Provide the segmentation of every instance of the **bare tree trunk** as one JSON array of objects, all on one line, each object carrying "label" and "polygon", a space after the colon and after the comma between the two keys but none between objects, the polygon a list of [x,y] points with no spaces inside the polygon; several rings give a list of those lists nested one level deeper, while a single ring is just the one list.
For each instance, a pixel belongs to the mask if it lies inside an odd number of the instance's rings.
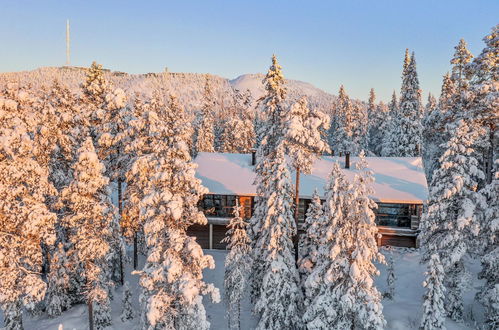
[{"label": "bare tree trunk", "polygon": [[136,270],[138,266],[138,245],[137,238],[137,234],[135,231],[133,239],[133,264],[134,270]]},{"label": "bare tree trunk", "polygon": [[295,204],[294,215],[296,227],[297,231],[293,241],[294,245],[295,253],[295,261],[298,261],[299,253],[298,249],[299,237],[299,227],[298,229],[299,221],[299,196],[300,174],[300,169],[296,167],[296,175],[295,196]]},{"label": "bare tree trunk", "polygon": [[93,310],[93,302],[89,299],[88,298],[87,304],[88,308],[89,324],[89,330],[94,330]]}]

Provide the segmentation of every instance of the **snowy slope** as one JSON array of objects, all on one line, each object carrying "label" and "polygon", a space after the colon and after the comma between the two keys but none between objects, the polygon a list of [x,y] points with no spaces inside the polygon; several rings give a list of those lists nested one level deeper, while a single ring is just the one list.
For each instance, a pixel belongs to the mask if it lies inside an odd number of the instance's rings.
[{"label": "snowy slope", "polygon": [[[246,74],[231,80],[211,74],[163,72],[158,73],[136,74],[130,74],[122,72],[114,72],[106,71],[105,76],[116,87],[120,87],[130,95],[137,93],[150,96],[153,89],[162,89],[164,94],[175,94],[187,110],[195,110],[201,108],[204,87],[207,76],[210,80],[212,89],[217,100],[217,108],[222,109],[231,105],[235,89],[242,91],[251,90],[254,101],[262,96],[264,91],[262,83],[263,74]],[[49,85],[56,79],[66,85],[77,93],[81,92],[79,87],[85,78],[85,68],[73,67],[44,67],[29,71],[0,73],[0,91],[7,82],[17,82],[21,85],[31,85],[34,90]],[[330,112],[336,97],[321,90],[308,83],[294,80],[287,80],[288,96],[288,101],[292,102],[304,95],[309,98],[309,104],[319,107],[323,112]]]},{"label": "snowy slope", "polygon": [[[383,300],[383,312],[387,322],[386,329],[401,330],[417,329],[419,325],[421,314],[422,297],[424,290],[421,284],[424,279],[424,266],[420,264],[420,251],[413,249],[394,248],[381,250],[384,255],[392,254],[394,261],[394,271],[396,276],[394,300]],[[24,317],[25,330],[56,330],[61,323],[65,329],[87,330],[87,311],[85,305],[77,305],[57,318],[50,319],[45,316],[37,317]],[[480,263],[476,260],[466,260],[467,265],[472,272],[475,279],[470,285],[470,289],[465,295],[465,324],[457,324],[448,319],[446,325],[448,330],[475,329],[482,320],[483,308],[472,300],[480,283],[476,278]],[[216,263],[216,269],[204,271],[205,280],[219,288],[223,295],[223,284],[225,251],[208,250],[204,251],[213,256]],[[208,317],[212,329],[220,330],[227,329],[227,322],[225,318],[225,303],[213,304],[205,298]],[[117,288],[114,295],[115,299],[112,303],[113,326],[108,328],[109,330],[130,329],[138,329],[139,321],[137,317],[131,322],[123,323],[119,318],[121,311],[121,288]],[[251,313],[251,306],[247,298],[242,307],[242,317],[241,321],[242,329],[254,329],[257,321]],[[135,312],[139,310],[138,299],[139,291],[138,284],[138,276],[131,274],[130,264],[127,265],[126,280],[130,282],[133,298],[133,304]],[[375,279],[376,287],[382,292],[386,292],[386,266],[378,265],[381,275]],[[0,312],[0,325],[3,321]],[[140,267],[144,261],[142,257]]]},{"label": "snowy slope", "polygon": [[[291,102],[295,101],[303,96],[307,96],[309,103],[313,106],[319,107],[322,111],[327,113],[331,111],[333,105],[336,100],[336,96],[327,93],[309,83],[296,80],[287,79],[286,82],[288,101]],[[262,74],[244,74],[230,81],[231,86],[235,89],[242,91],[250,90],[254,98],[258,99],[263,96],[265,92],[264,87],[262,82],[265,76]]]}]

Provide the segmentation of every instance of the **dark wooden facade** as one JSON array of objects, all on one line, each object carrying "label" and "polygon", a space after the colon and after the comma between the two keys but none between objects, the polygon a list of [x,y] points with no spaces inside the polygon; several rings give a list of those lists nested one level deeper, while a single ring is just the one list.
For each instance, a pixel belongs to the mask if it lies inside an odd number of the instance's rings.
[{"label": "dark wooden facade", "polygon": [[[225,236],[227,224],[232,215],[232,211],[237,199],[243,208],[243,218],[248,219],[251,217],[254,206],[253,197],[249,196],[221,195],[208,194],[200,201],[199,206],[204,212],[208,220],[208,225],[194,225],[189,228],[188,234],[195,237],[202,247],[208,249],[226,249],[226,244],[221,242]],[[419,220],[422,210],[422,205],[416,204],[378,203],[378,207],[375,211],[376,219],[381,236],[378,240],[378,245],[387,245],[405,247],[417,247],[417,236],[419,224]],[[305,218],[306,212],[311,201],[310,199],[300,199],[299,208],[299,224],[303,223]]]}]

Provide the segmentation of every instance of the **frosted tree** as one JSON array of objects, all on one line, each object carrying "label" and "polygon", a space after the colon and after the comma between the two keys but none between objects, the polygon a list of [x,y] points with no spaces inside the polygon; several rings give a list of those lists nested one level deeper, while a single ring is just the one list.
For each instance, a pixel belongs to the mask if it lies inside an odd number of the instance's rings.
[{"label": "frosted tree", "polygon": [[442,132],[438,132],[437,126],[438,126],[437,122],[441,120],[440,110],[437,106],[436,98],[430,93],[429,93],[424,115],[422,120],[423,134],[423,157],[425,172],[428,184],[430,183],[433,172],[436,169],[439,156],[437,153],[440,147],[441,142],[439,138]]},{"label": "frosted tree", "polygon": [[88,308],[90,328],[101,329],[111,324],[111,319],[109,303],[110,281],[110,272],[108,263],[113,257],[113,253],[118,252],[112,250],[113,240],[112,227],[116,217],[116,213],[109,197],[108,185],[110,180],[104,176],[105,168],[98,158],[91,139],[87,138],[78,151],[78,159],[74,166],[73,182],[61,192],[63,200],[68,211],[64,219],[64,223],[69,232],[69,240],[74,246],[78,262],[82,265],[85,284],[85,296]]},{"label": "frosted tree", "polygon": [[445,274],[439,258],[438,254],[432,254],[429,260],[427,273],[425,272],[426,278],[423,285],[427,290],[423,298],[424,299],[423,306],[423,316],[421,322],[420,329],[425,330],[435,330],[439,329],[444,330],[445,326],[446,311],[445,310],[445,293],[444,278]]},{"label": "frosted tree", "polygon": [[[291,165],[294,170],[296,175],[295,192],[294,216],[296,224],[298,227],[299,209],[299,199],[300,173],[311,174],[313,163],[324,153],[330,151],[328,144],[323,136],[323,132],[327,131],[330,125],[329,121],[329,117],[318,111],[309,110],[307,99],[303,97],[291,106],[286,114],[285,119],[284,137],[287,151],[291,161]],[[298,249],[299,233],[295,239],[295,249],[296,259],[298,259]]]},{"label": "frosted tree", "polygon": [[152,135],[150,140],[153,151],[150,155],[144,155],[141,161],[149,162],[152,170],[148,172],[150,182],[144,192],[144,196],[139,204],[139,219],[142,223],[147,246],[147,257],[143,270],[139,272],[142,291],[140,298],[142,327],[146,329],[208,329],[211,324],[207,321],[202,299],[203,295],[211,294],[214,301],[219,302],[219,292],[212,284],[204,283],[202,271],[206,268],[214,268],[213,258],[204,254],[201,248],[194,238],[187,235],[186,231],[188,227],[194,224],[206,225],[206,218],[196,205],[206,190],[195,176],[195,165],[191,160],[186,137],[189,127],[182,109],[178,105],[175,98],[171,97],[168,107],[159,108],[157,116],[163,120],[163,125],[158,129],[162,130]]},{"label": "frosted tree", "polygon": [[396,133],[397,127],[397,118],[399,117],[397,96],[395,91],[393,91],[392,98],[388,106],[389,109],[387,122],[387,126],[383,135],[383,138],[381,155],[385,157],[394,155],[398,144],[398,141]]},{"label": "frosted tree", "polygon": [[407,66],[407,52],[404,64],[404,71],[402,77],[401,95],[398,116],[395,121],[395,137],[398,141],[397,147],[391,156],[414,157],[419,156],[421,151],[421,118],[422,114],[421,99],[421,91],[419,88],[419,82],[416,70],[416,62],[414,53],[413,53]]},{"label": "frosted tree", "polygon": [[272,63],[263,81],[266,93],[262,100],[263,110],[266,120],[257,132],[260,142],[258,146],[256,164],[255,168],[256,176],[254,184],[256,185],[256,195],[255,199],[254,212],[250,221],[250,234],[252,241],[252,254],[251,287],[251,294],[253,301],[259,297],[263,274],[262,268],[263,258],[262,256],[264,244],[262,240],[262,231],[267,205],[267,196],[269,184],[273,174],[270,170],[270,164],[268,160],[269,155],[275,152],[282,138],[284,131],[285,106],[284,101],[286,93],[285,82],[281,67],[278,62],[275,54],[272,58]]},{"label": "frosted tree", "polygon": [[210,82],[208,76],[206,79],[204,91],[204,103],[202,108],[198,116],[197,121],[196,148],[196,152],[215,152],[214,145],[215,138],[214,133],[214,108],[215,104],[213,92],[212,93]]},{"label": "frosted tree", "polygon": [[154,140],[167,138],[163,128],[163,119],[158,116],[162,113],[162,108],[166,107],[159,92],[155,90],[150,101],[146,103],[141,96],[137,95],[134,100],[132,109],[133,117],[128,124],[126,135],[129,142],[125,147],[125,152],[131,156],[131,161],[128,165],[125,175],[127,185],[124,194],[122,223],[121,222],[124,235],[129,241],[133,241],[133,267],[137,270],[138,262],[138,236],[142,229],[142,224],[139,218],[139,204],[144,196],[144,192],[149,185],[149,172],[153,170],[153,165],[150,161],[151,156],[154,151]]},{"label": "frosted tree", "polygon": [[303,318],[306,328],[316,329],[333,327],[335,320],[335,306],[337,299],[331,293],[336,284],[336,280],[340,277],[339,269],[336,264],[336,257],[341,247],[342,241],[338,235],[344,226],[344,213],[345,211],[349,186],[342,172],[338,163],[334,163],[332,169],[325,191],[325,202],[322,222],[318,229],[320,235],[317,243],[317,256],[315,265],[303,283],[303,287],[305,294],[305,312]]},{"label": "frosted tree", "polygon": [[[325,236],[330,243],[324,244],[326,260],[316,266],[317,273],[323,272],[324,276],[318,293],[307,309],[304,318],[308,328],[325,328],[346,329],[359,328],[382,329],[386,323],[382,314],[381,295],[374,286],[372,277],[380,274],[372,262],[376,260],[384,263],[384,256],[379,253],[376,242],[377,230],[375,223],[375,216],[372,210],[376,205],[369,197],[373,180],[372,172],[365,167],[368,167],[362,151],[356,167],[359,172],[355,177],[352,185],[345,195],[345,189],[341,189],[343,197],[338,199],[328,188],[325,213],[330,219],[331,223]],[[330,185],[337,185],[341,176],[335,173],[331,180]],[[321,280],[314,272],[310,277],[310,281]],[[333,172],[339,172],[338,164]],[[331,211],[330,207],[335,208],[335,215]],[[330,193],[334,198],[329,197]]]},{"label": "frosted tree", "polygon": [[222,152],[231,153],[249,153],[255,146],[255,138],[254,115],[251,114],[251,93],[248,91],[244,94],[236,90],[235,92],[233,109],[234,113],[227,120],[224,125],[224,128],[221,140],[222,140]]},{"label": "frosted tree", "polygon": [[292,238],[296,233],[296,226],[293,220],[292,203],[292,192],[290,175],[284,155],[284,146],[280,143],[275,152],[266,158],[269,165],[270,173],[273,174],[269,181],[265,207],[263,217],[258,248],[260,252],[260,267],[259,280],[261,280],[261,286],[255,301],[255,311],[260,317],[257,329],[290,329],[299,328],[301,324],[300,312],[302,301],[302,293],[299,287],[299,277],[293,256],[293,245]]},{"label": "frosted tree", "polygon": [[[483,173],[478,167],[478,162],[474,156],[473,144],[477,136],[476,128],[468,125],[465,121],[461,120],[454,126],[452,137],[445,146],[446,150],[440,159],[441,167],[435,171],[430,188],[428,207],[421,220],[421,234],[422,244],[425,248],[424,261],[428,261],[431,255],[437,253],[446,274],[447,297],[452,299],[447,303],[448,314],[455,320],[462,320],[462,312],[461,285],[456,285],[465,275],[462,257],[469,251],[471,242],[476,238],[479,230],[479,225],[476,215],[476,204],[479,199],[477,192],[478,180],[483,179]],[[454,285],[449,288],[449,283]]]},{"label": "frosted tree", "polygon": [[452,77],[455,82],[457,82],[457,89],[460,94],[465,88],[466,90],[468,86],[465,73],[466,65],[472,60],[473,56],[467,48],[467,44],[464,39],[460,39],[459,44],[455,48],[455,52],[453,57],[450,62],[453,66],[452,71]]},{"label": "frosted tree", "polygon": [[369,139],[369,150],[375,154],[380,155],[382,150],[383,138],[384,133],[387,127],[386,123],[386,119],[387,115],[383,110],[383,106],[375,104],[376,100],[375,90],[371,88],[369,97],[367,110],[368,120],[368,133],[367,135]]},{"label": "frosted tree", "polygon": [[332,124],[330,133],[331,139],[331,147],[335,152],[342,153],[351,152],[349,153],[355,154],[358,148],[355,142],[354,131],[355,122],[354,121],[354,112],[355,110],[353,104],[342,85],[339,90],[337,103],[335,109],[335,119]]},{"label": "frosted tree", "polygon": [[395,292],[395,284],[396,278],[394,270],[394,262],[393,257],[391,254],[388,259],[387,266],[387,292],[385,293],[385,297],[391,300],[393,299]]},{"label": "frosted tree", "polygon": [[[33,308],[35,304],[43,299],[46,291],[46,285],[40,276],[43,261],[42,250],[42,245],[50,246],[54,244],[56,238],[54,229],[56,215],[48,210],[46,203],[46,197],[55,195],[55,190],[48,180],[48,169],[40,166],[33,158],[33,141],[27,131],[26,127],[20,119],[15,117],[10,117],[9,123],[11,127],[0,127],[0,196],[2,196],[2,209],[0,217],[0,307],[3,311],[5,328],[11,330],[23,330],[22,317],[22,307]],[[0,104],[0,123],[7,115],[4,107]]]},{"label": "frosted tree", "polygon": [[490,34],[486,35],[483,39],[485,46],[479,55],[472,62],[468,64],[466,70],[468,71],[471,81],[471,93],[466,94],[465,107],[470,115],[482,128],[484,132],[477,142],[476,148],[483,156],[484,171],[486,176],[486,183],[491,183],[493,176],[493,171],[492,169],[494,161],[497,157],[497,146],[499,143],[499,139],[497,131],[497,110],[499,102],[499,73],[497,55],[499,52],[499,25],[495,25]]},{"label": "frosted tree", "polygon": [[250,239],[247,233],[247,224],[240,214],[242,209],[236,200],[236,205],[234,209],[233,216],[228,225],[226,236],[223,241],[227,243],[227,248],[230,250],[225,259],[225,273],[224,277],[225,297],[227,308],[228,325],[230,329],[240,329],[240,306],[247,284],[247,277],[251,267],[251,254]]},{"label": "frosted tree", "polygon": [[304,226],[305,234],[300,236],[299,249],[298,269],[300,274],[301,282],[304,283],[309,275],[313,270],[318,258],[318,251],[323,234],[323,209],[317,189],[313,193],[311,204],[309,206],[306,214]]},{"label": "frosted tree", "polygon": [[59,316],[65,310],[71,307],[71,297],[69,296],[70,280],[70,274],[67,268],[68,266],[68,261],[62,243],[60,243],[54,252],[50,264],[50,271],[47,277],[48,282],[48,286],[45,300],[47,313],[51,317]]},{"label": "frosted tree", "polygon": [[481,289],[478,296],[485,308],[485,324],[490,329],[495,329],[499,327],[499,197],[499,160],[495,161],[495,176],[491,183],[486,186],[481,192],[485,198],[482,222],[482,228],[480,240],[485,246],[484,252],[481,258],[482,269],[478,278],[485,279],[484,285]]},{"label": "frosted tree", "polygon": [[128,282],[125,282],[123,287],[122,308],[122,312],[120,317],[122,322],[126,322],[133,319],[134,315],[131,301],[132,297]]}]

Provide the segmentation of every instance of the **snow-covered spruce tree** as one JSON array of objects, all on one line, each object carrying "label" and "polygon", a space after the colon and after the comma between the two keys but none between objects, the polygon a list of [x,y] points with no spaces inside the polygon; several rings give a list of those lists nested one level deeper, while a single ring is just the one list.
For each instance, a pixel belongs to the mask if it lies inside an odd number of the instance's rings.
[{"label": "snow-covered spruce tree", "polygon": [[492,169],[494,161],[497,157],[499,141],[497,114],[497,110],[499,106],[499,59],[499,25],[496,25],[489,34],[484,37],[485,47],[479,55],[472,62],[467,65],[467,70],[471,78],[472,85],[471,92],[466,94],[465,103],[465,108],[470,116],[481,126],[484,132],[477,141],[476,149],[483,155],[483,165],[486,178],[485,183],[491,183],[493,176],[493,171]]},{"label": "snow-covered spruce tree", "polygon": [[247,224],[240,214],[242,208],[236,200],[236,205],[234,209],[233,216],[228,225],[226,236],[223,241],[227,243],[227,248],[230,250],[225,259],[225,271],[224,278],[225,298],[227,306],[227,316],[229,329],[240,329],[240,306],[247,284],[247,277],[251,267],[251,254],[250,239],[247,233]]},{"label": "snow-covered spruce tree", "polygon": [[65,310],[71,307],[71,297],[69,296],[70,282],[70,278],[69,280],[70,273],[68,269],[68,262],[64,248],[62,243],[60,243],[53,253],[53,255],[50,264],[50,271],[47,277],[48,285],[45,301],[47,314],[51,317],[59,316]]},{"label": "snow-covered spruce tree", "polygon": [[322,222],[323,218],[323,209],[318,191],[316,189],[313,194],[311,203],[308,208],[304,225],[305,234],[300,236],[299,247],[299,251],[298,268],[302,285],[302,287],[309,275],[313,270],[318,258],[318,250],[324,233],[322,232],[323,228]]},{"label": "snow-covered spruce tree", "polygon": [[259,293],[255,302],[255,311],[260,317],[257,329],[295,329],[301,327],[301,319],[302,293],[299,286],[299,276],[294,259],[292,238],[296,233],[296,226],[293,219],[292,204],[292,190],[290,174],[284,155],[284,146],[281,142],[275,151],[266,158],[272,177],[269,178],[268,186],[269,190],[266,195],[266,204],[263,213],[263,219],[260,231],[259,245],[261,262],[260,267],[262,281]]},{"label": "snow-covered spruce tree", "polygon": [[394,270],[394,262],[393,257],[391,254],[388,259],[387,266],[387,290],[385,293],[385,297],[391,300],[393,299],[395,292],[395,284],[396,278]]},{"label": "snow-covered spruce tree", "polygon": [[368,133],[367,135],[369,139],[369,150],[376,155],[381,155],[381,152],[384,132],[387,128],[386,121],[387,114],[383,110],[383,106],[375,104],[376,100],[375,90],[371,88],[369,97],[367,110],[368,120]]},{"label": "snow-covered spruce tree", "polygon": [[483,255],[481,258],[482,269],[478,277],[485,280],[484,286],[481,289],[478,296],[485,308],[485,323],[488,329],[497,329],[499,326],[499,197],[499,160],[495,161],[495,175],[493,181],[484,188],[481,192],[485,198],[485,209],[483,210],[482,227],[480,241],[484,242],[485,247]]},{"label": "snow-covered spruce tree", "polygon": [[196,142],[195,147],[196,153],[201,152],[215,152],[214,145],[215,140],[214,129],[214,120],[215,102],[213,92],[212,92],[209,78],[207,75],[206,79],[203,98],[204,98],[203,105],[201,110],[198,115],[197,122],[196,138]]},{"label": "snow-covered spruce tree", "polygon": [[342,85],[339,90],[337,103],[335,109],[335,116],[332,124],[330,133],[331,145],[332,150],[337,153],[344,153],[349,152],[355,155],[359,150],[357,138],[354,134],[355,125],[357,124],[354,113],[357,109],[355,108],[353,103],[350,99]]},{"label": "snow-covered spruce tree", "polygon": [[436,127],[439,125],[434,122],[440,120],[441,120],[440,111],[437,106],[436,98],[429,92],[422,123],[423,131],[422,137],[423,139],[423,159],[427,183],[430,184],[432,175],[439,157],[435,155],[441,143],[436,143],[439,141],[438,136],[442,133],[437,131]]},{"label": "snow-covered spruce tree", "polygon": [[407,56],[404,65],[404,70],[402,78],[401,96],[399,110],[395,122],[395,134],[397,142],[397,147],[391,156],[408,157],[419,156],[421,151],[421,137],[422,133],[421,124],[422,111],[421,102],[421,91],[419,88],[419,82],[416,70],[416,62],[414,52],[410,60],[409,65],[406,66]]},{"label": "snow-covered spruce tree", "polygon": [[131,301],[132,297],[130,289],[129,284],[128,282],[125,282],[123,286],[122,307],[122,312],[120,317],[122,322],[126,322],[133,319],[134,315]]},{"label": "snow-covered spruce tree", "polygon": [[285,82],[281,67],[278,62],[275,54],[272,58],[272,63],[263,81],[266,93],[262,101],[263,108],[262,110],[267,120],[261,122],[261,126],[257,132],[260,142],[257,149],[257,162],[255,168],[256,176],[254,184],[256,185],[256,195],[255,199],[254,212],[250,221],[250,235],[252,243],[252,267],[250,279],[251,279],[251,297],[255,302],[260,295],[260,289],[263,277],[263,258],[262,254],[265,246],[262,240],[262,231],[267,205],[267,198],[269,183],[273,175],[270,169],[270,164],[267,159],[270,154],[275,152],[282,138],[284,131],[284,115],[285,117],[284,101],[286,93]]},{"label": "snow-covered spruce tree", "polygon": [[305,293],[305,312],[303,318],[304,324],[307,328],[314,329],[329,328],[334,326],[336,298],[331,293],[340,275],[338,267],[336,264],[336,256],[340,250],[341,245],[344,241],[337,235],[344,227],[344,214],[349,186],[340,168],[338,163],[334,163],[332,169],[327,186],[325,188],[325,202],[322,222],[317,231],[319,232],[319,240],[317,246],[317,256],[315,265],[303,284],[303,288]]},{"label": "snow-covered spruce tree", "polygon": [[111,319],[109,303],[110,281],[109,263],[113,254],[112,248],[115,244],[113,234],[113,223],[116,219],[116,211],[110,200],[108,188],[109,179],[104,176],[105,168],[98,158],[93,145],[91,138],[87,138],[78,150],[78,158],[73,167],[74,173],[72,183],[62,191],[62,198],[68,211],[64,219],[64,224],[68,229],[70,241],[74,247],[78,262],[82,265],[85,284],[85,296],[88,307],[90,328],[101,329],[111,324]]},{"label": "snow-covered spruce tree", "polygon": [[163,120],[157,116],[162,113],[160,109],[166,107],[159,92],[154,90],[150,101],[146,103],[140,95],[136,95],[133,101],[132,111],[133,115],[127,126],[126,138],[130,141],[125,145],[125,152],[130,158],[125,175],[127,185],[124,193],[123,208],[123,213],[121,221],[122,230],[124,235],[128,240],[133,242],[133,267],[137,270],[138,262],[138,236],[142,231],[142,224],[139,218],[139,203],[143,199],[145,190],[149,184],[149,174],[152,170],[153,164],[149,161],[155,145],[154,140],[164,138]]},{"label": "snow-covered spruce tree", "polygon": [[[428,262],[432,254],[438,254],[446,275],[447,299],[452,298],[446,305],[448,313],[453,320],[461,320],[463,311],[460,285],[456,285],[464,275],[463,256],[468,252],[479,231],[479,223],[476,217],[476,205],[479,200],[479,196],[477,192],[478,180],[483,179],[483,173],[478,167],[478,162],[474,156],[473,144],[478,134],[475,126],[468,125],[465,121],[461,120],[453,128],[452,138],[445,145],[446,150],[439,160],[441,167],[435,171],[430,188],[430,192],[427,210],[423,215],[421,222],[421,240],[425,250],[423,261]],[[453,288],[448,285],[454,283]]]},{"label": "snow-covered spruce tree", "polygon": [[[46,203],[46,197],[55,195],[55,190],[48,180],[48,169],[41,167],[34,159],[33,154],[34,145],[25,125],[17,118],[11,117],[9,121],[10,128],[4,127],[0,128],[0,195],[2,199],[0,218],[0,307],[3,311],[4,319],[4,327],[9,330],[22,330],[22,307],[33,308],[35,304],[44,298],[46,286],[40,275],[42,268],[42,244],[50,246],[55,243],[54,225],[56,220],[56,215],[48,210]],[[6,109],[0,105],[0,123],[4,117]]]},{"label": "snow-covered spruce tree", "polygon": [[430,256],[427,273],[425,273],[426,279],[423,284],[427,291],[426,292],[423,298],[423,315],[420,326],[420,330],[445,330],[445,322],[446,314],[444,302],[445,302],[445,292],[444,279],[445,275],[444,270],[441,264],[439,256],[435,253]]},{"label": "snow-covered spruce tree", "polygon": [[398,110],[398,105],[397,96],[395,91],[393,91],[392,98],[388,106],[389,109],[386,127],[383,133],[383,137],[381,155],[385,157],[394,155],[398,142],[396,133],[397,127],[397,119],[399,115]]},{"label": "snow-covered spruce tree", "polygon": [[222,152],[231,153],[249,153],[255,146],[255,138],[254,115],[253,110],[251,107],[251,94],[249,90],[245,93],[241,93],[237,89],[234,96],[233,114],[225,123],[221,139],[222,147]]},{"label": "snow-covered spruce tree", "polygon": [[[341,329],[382,329],[386,322],[382,314],[381,295],[374,286],[372,277],[379,274],[373,263],[374,259],[384,263],[383,255],[379,253],[376,242],[377,230],[375,223],[375,216],[372,210],[376,205],[369,197],[371,190],[369,186],[373,181],[372,172],[366,169],[367,164],[362,151],[359,162],[355,166],[360,173],[355,175],[354,182],[348,191],[344,188],[340,188],[338,192],[331,192],[332,188],[327,189],[325,215],[331,220],[325,235],[326,242],[322,246],[321,260],[307,281],[309,285],[317,280],[319,284],[319,291],[305,313],[304,319],[309,329],[322,329],[326,328]],[[330,187],[339,186],[345,187],[344,180],[339,172],[339,165],[335,166],[331,178]]]},{"label": "snow-covered spruce tree", "polygon": [[[294,215],[296,226],[298,226],[299,208],[299,199],[300,173],[311,174],[313,164],[323,153],[331,151],[330,150],[326,140],[323,136],[323,132],[327,131],[330,125],[329,121],[329,117],[318,111],[310,110],[306,98],[303,97],[290,107],[285,116],[284,139],[287,153],[290,158],[292,167],[295,171],[296,176],[295,191]],[[299,235],[294,239],[296,259],[298,259],[298,247]]]},{"label": "snow-covered spruce tree", "polygon": [[472,60],[473,56],[467,48],[467,44],[464,39],[460,39],[459,43],[455,48],[455,52],[453,57],[450,62],[453,65],[452,70],[452,76],[453,80],[457,83],[457,89],[458,93],[460,93],[468,88],[468,82],[465,73],[466,65]]},{"label": "snow-covered spruce tree", "polygon": [[206,219],[203,213],[198,209],[197,204],[202,195],[207,192],[195,175],[195,165],[191,161],[186,137],[189,127],[182,109],[178,105],[176,99],[172,97],[168,106],[158,109],[157,116],[163,120],[163,125],[159,127],[160,132],[154,132],[150,139],[153,152],[146,156],[152,170],[148,172],[150,184],[145,188],[144,195],[139,204],[139,219],[142,223],[148,251],[147,257],[143,270],[139,272],[142,291],[140,298],[142,328],[147,329],[208,329],[211,324],[207,321],[202,299],[203,295],[211,294],[213,301],[219,302],[219,292],[212,284],[204,283],[202,271],[206,268],[214,268],[214,262],[212,257],[204,254],[196,239],[187,235],[186,229],[193,224],[206,224]]}]

